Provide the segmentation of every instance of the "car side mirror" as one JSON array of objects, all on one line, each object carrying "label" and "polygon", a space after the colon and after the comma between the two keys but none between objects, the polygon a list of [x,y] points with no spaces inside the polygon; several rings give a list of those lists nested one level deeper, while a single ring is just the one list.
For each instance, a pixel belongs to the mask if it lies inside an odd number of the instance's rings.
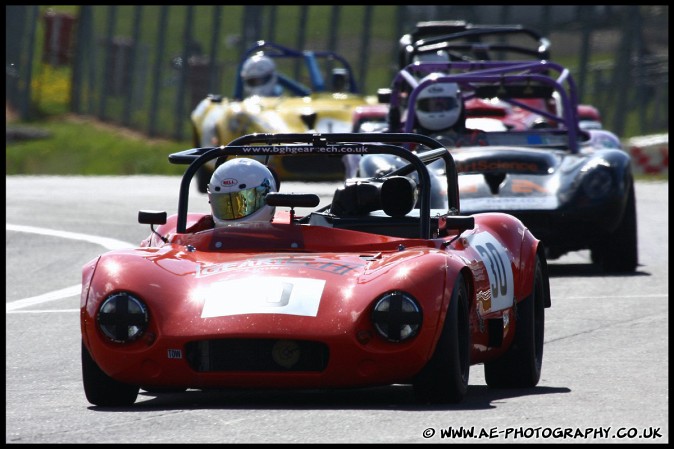
[{"label": "car side mirror", "polygon": [[138,221],[140,224],[161,225],[166,224],[167,220],[167,212],[163,211],[140,210],[138,214]]},{"label": "car side mirror", "polygon": [[444,215],[439,217],[438,224],[438,232],[439,236],[447,236],[450,230],[455,231],[461,232],[470,229],[474,229],[475,225],[475,220],[473,216],[460,216]]}]

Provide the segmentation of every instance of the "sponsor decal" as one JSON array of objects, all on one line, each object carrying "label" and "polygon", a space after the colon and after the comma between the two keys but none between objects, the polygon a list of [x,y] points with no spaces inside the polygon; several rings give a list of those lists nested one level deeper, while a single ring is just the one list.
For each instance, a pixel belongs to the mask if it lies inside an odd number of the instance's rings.
[{"label": "sponsor decal", "polygon": [[461,173],[466,172],[478,172],[501,171],[524,173],[538,173],[544,171],[544,168],[533,162],[513,161],[480,160],[479,160],[472,160],[470,161],[456,162],[457,171]]},{"label": "sponsor decal", "polygon": [[443,88],[445,87],[436,84],[429,86],[428,91],[429,93],[434,94],[443,93],[445,89]]},{"label": "sponsor decal", "polygon": [[182,359],[182,351],[179,349],[168,349],[167,352],[167,357],[170,359]]},{"label": "sponsor decal", "polygon": [[516,179],[512,181],[512,185],[511,189],[513,193],[529,193],[536,192],[545,193],[549,193],[546,188],[534,182],[529,180],[520,179]]},{"label": "sponsor decal", "polygon": [[369,147],[364,145],[331,145],[327,146],[311,145],[280,145],[276,146],[258,146],[242,147],[246,153],[273,154],[291,154],[314,153],[323,153],[348,154],[352,153],[359,154],[364,154],[369,152]]},{"label": "sponsor decal", "polygon": [[258,259],[252,258],[237,262],[204,265],[200,265],[197,270],[196,277],[201,278],[226,272],[236,270],[246,270],[251,268],[278,269],[286,268],[290,266],[338,275],[346,275],[359,268],[365,265],[365,263],[360,264],[340,263],[324,259],[296,257],[281,257],[277,258],[270,258]]},{"label": "sponsor decal", "polygon": [[518,197],[465,198],[461,199],[461,211],[467,213],[474,211],[495,210],[556,210],[559,206],[559,202],[556,196],[521,196]]}]

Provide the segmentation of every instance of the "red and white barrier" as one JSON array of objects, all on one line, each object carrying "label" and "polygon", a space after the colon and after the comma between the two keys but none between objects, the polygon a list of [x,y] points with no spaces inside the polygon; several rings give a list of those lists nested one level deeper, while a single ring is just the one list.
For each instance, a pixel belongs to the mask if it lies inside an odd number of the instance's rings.
[{"label": "red and white barrier", "polygon": [[668,133],[655,135],[636,137],[629,139],[623,146],[630,155],[633,162],[633,172],[640,174],[668,174]]}]

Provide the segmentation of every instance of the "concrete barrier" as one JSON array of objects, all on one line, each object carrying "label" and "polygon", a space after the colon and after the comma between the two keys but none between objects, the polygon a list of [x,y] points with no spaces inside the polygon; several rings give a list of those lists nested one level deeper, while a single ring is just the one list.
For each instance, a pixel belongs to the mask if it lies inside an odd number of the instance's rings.
[{"label": "concrete barrier", "polygon": [[623,146],[632,158],[633,164],[633,171],[637,174],[668,174],[668,133],[654,135],[635,137],[623,142]]}]

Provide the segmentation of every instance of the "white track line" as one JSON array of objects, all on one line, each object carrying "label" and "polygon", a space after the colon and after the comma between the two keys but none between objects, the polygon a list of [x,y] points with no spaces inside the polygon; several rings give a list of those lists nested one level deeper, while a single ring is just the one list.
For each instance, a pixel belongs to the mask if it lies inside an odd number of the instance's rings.
[{"label": "white track line", "polygon": [[[45,235],[88,242],[100,245],[110,250],[129,248],[136,247],[133,244],[119,240],[85,234],[41,228],[29,226],[6,224],[6,231],[22,232]],[[68,297],[81,295],[81,283],[73,286],[32,297],[10,302],[6,304],[6,312],[10,312],[19,309]]]},{"label": "white track line", "polygon": [[39,234],[63,238],[90,242],[100,245],[110,250],[129,248],[137,246],[130,243],[114,239],[78,233],[28,226],[15,225],[11,224],[6,224],[6,230],[20,232]]}]

